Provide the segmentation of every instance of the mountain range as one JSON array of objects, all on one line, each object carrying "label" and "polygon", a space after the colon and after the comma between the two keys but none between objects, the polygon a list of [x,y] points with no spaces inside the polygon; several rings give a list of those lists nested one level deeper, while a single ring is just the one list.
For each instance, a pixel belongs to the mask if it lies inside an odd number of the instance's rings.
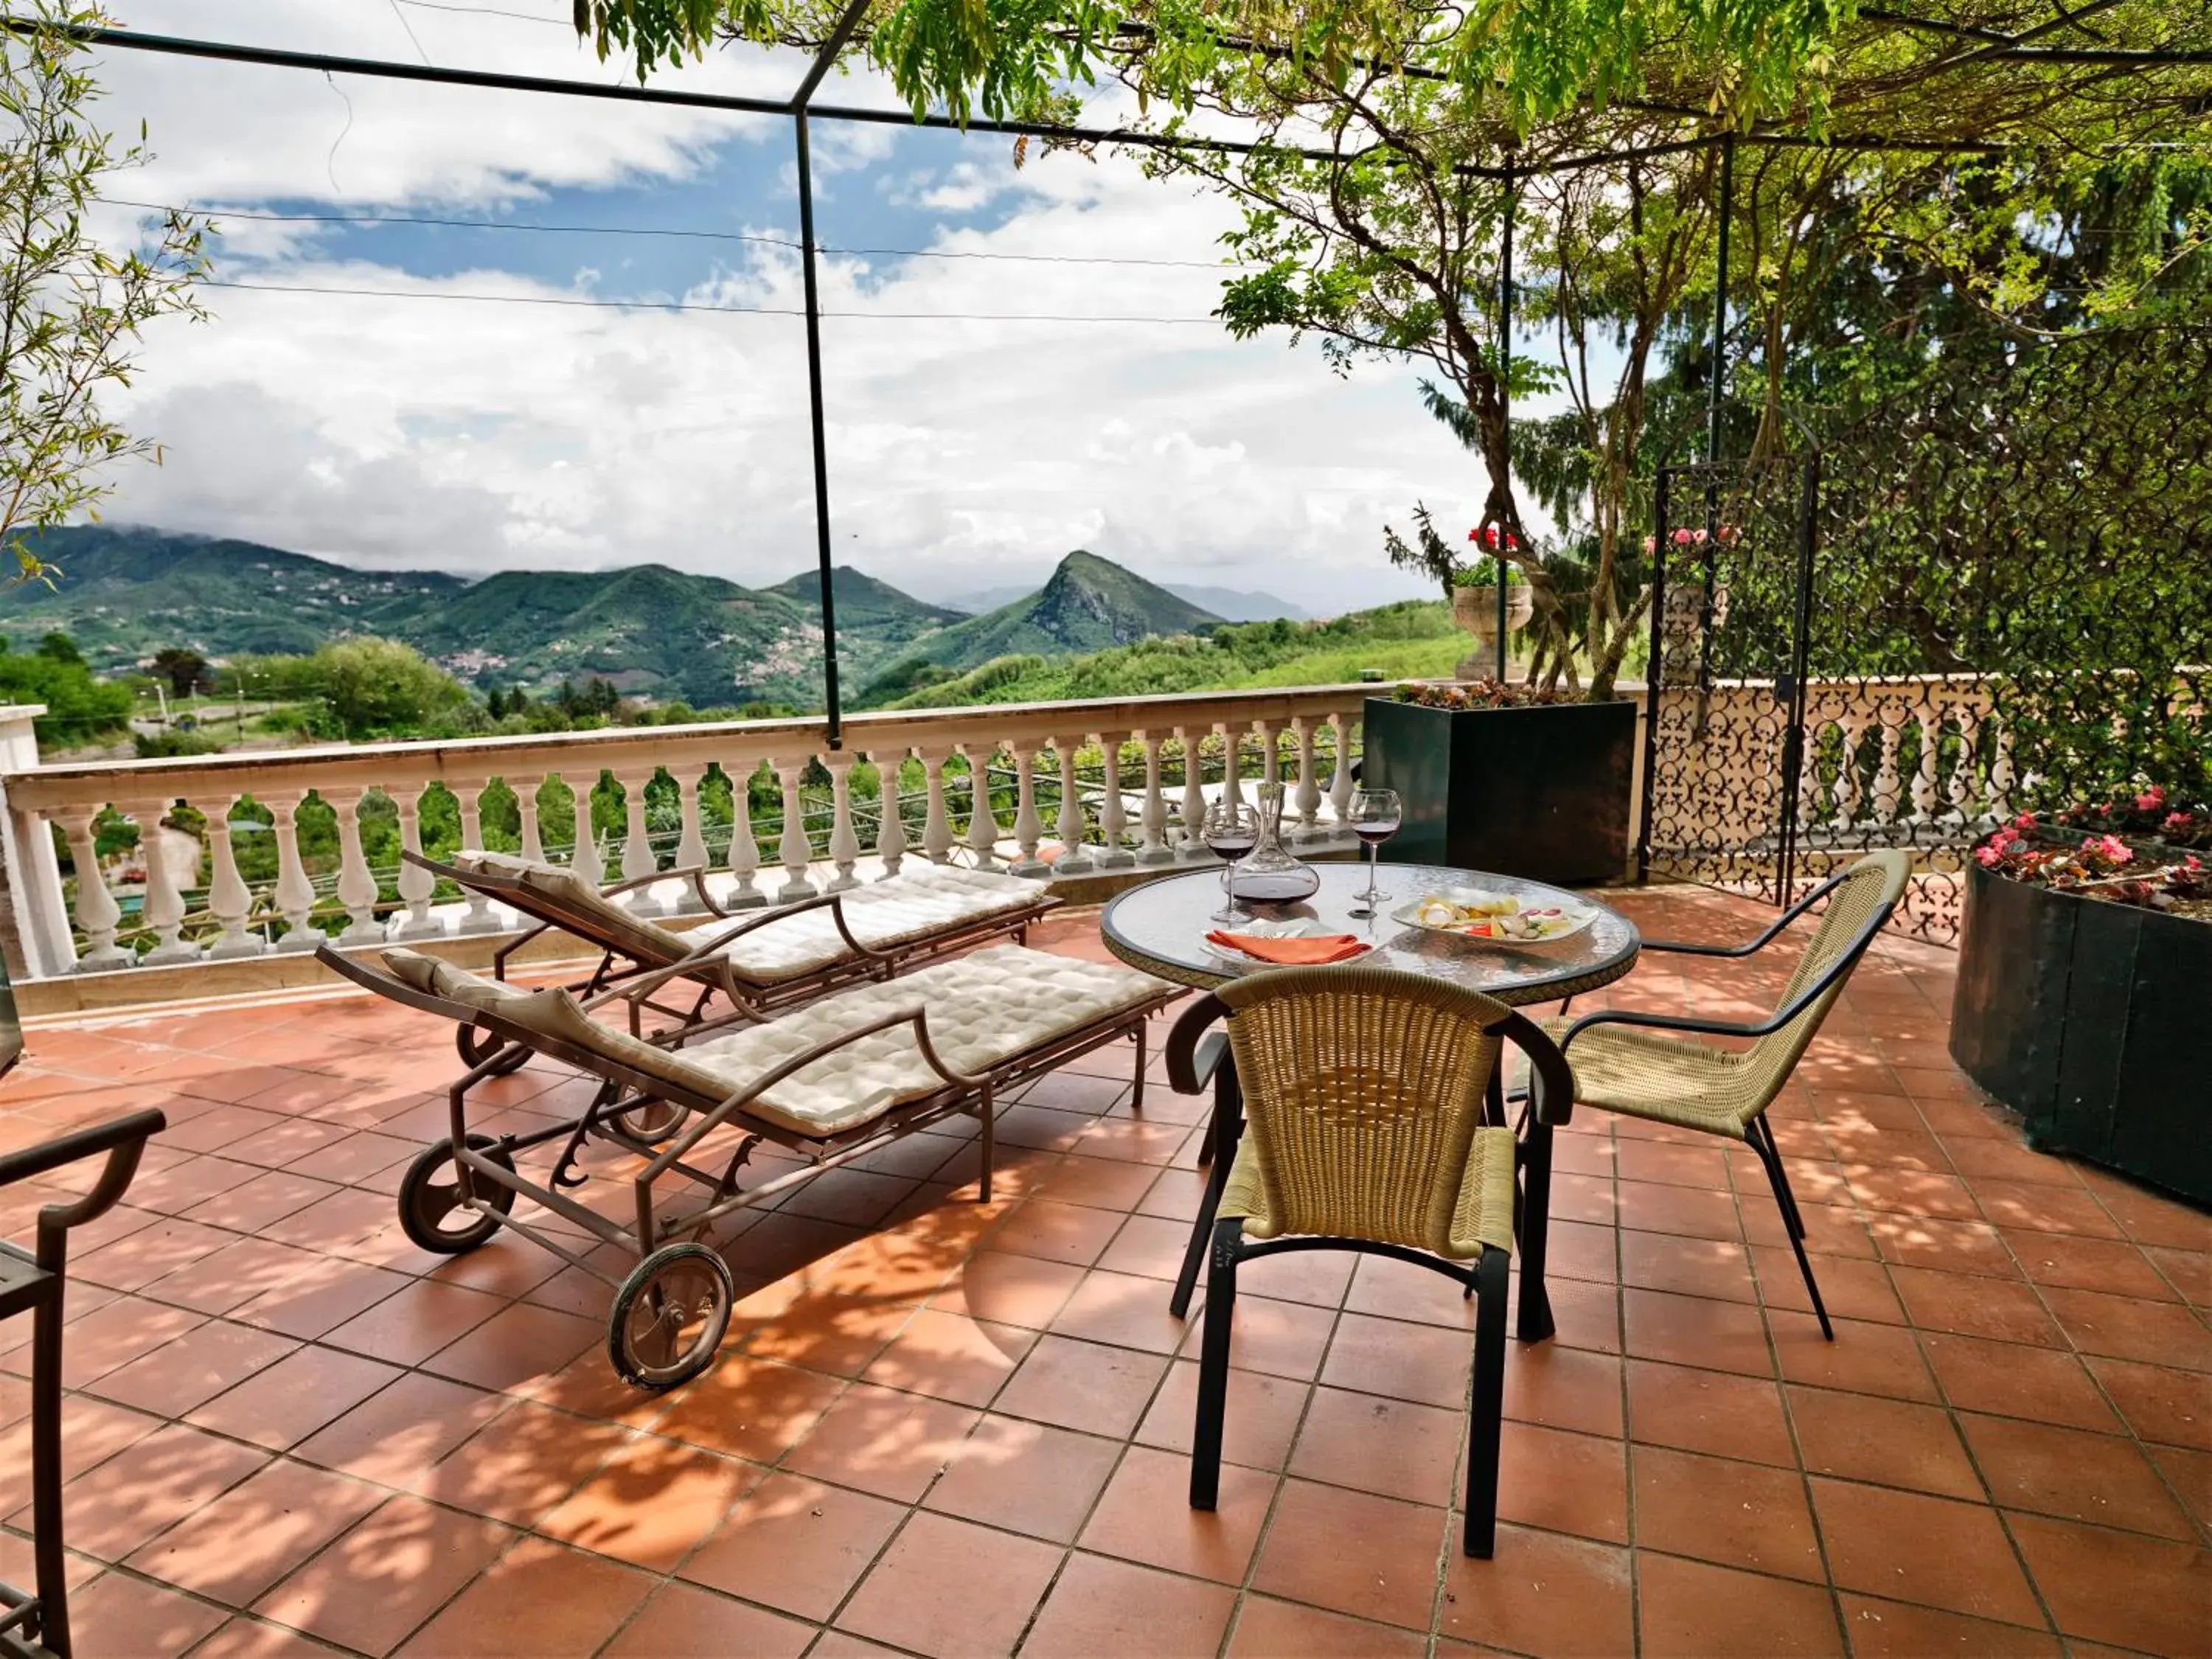
[{"label": "mountain range", "polygon": [[[554,687],[564,680],[604,676],[628,693],[711,707],[766,699],[808,707],[819,703],[822,630],[814,571],[760,590],[653,563],[596,573],[506,571],[475,581],[431,571],[368,571],[248,542],[132,527],[70,526],[25,538],[58,574],[52,586],[28,584],[0,602],[0,627],[21,642],[54,628],[68,632],[96,669],[128,668],[167,646],[188,646],[213,659],[247,653],[307,653],[331,638],[374,634],[406,641],[480,686]],[[1008,653],[1060,657],[1156,635],[1203,631],[1224,619],[1104,559],[1078,550],[1063,560],[1042,588],[979,617],[924,602],[849,566],[832,572],[842,678],[873,702]]]}]

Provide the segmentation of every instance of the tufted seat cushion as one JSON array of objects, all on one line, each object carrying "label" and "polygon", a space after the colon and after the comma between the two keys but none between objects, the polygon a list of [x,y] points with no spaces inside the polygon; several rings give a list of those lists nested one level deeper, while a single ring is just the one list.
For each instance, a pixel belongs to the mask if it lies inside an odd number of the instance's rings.
[{"label": "tufted seat cushion", "polygon": [[[804,1050],[895,1012],[924,1009],[932,1044],[947,1065],[966,1073],[988,1071],[1103,1018],[1135,1008],[1171,989],[1164,981],[1122,966],[1063,957],[1010,945],[981,950],[892,981],[852,988],[769,1022],[678,1050],[659,1048],[591,1019],[565,991],[520,992],[409,951],[387,951],[384,958],[397,977],[450,1000],[492,1010],[519,1025],[658,1078],[701,1101],[738,1095]],[[811,1138],[830,1136],[862,1126],[896,1106],[936,1091],[945,1081],[925,1060],[911,1025],[896,1025],[860,1040],[774,1084],[744,1109],[752,1115]]]},{"label": "tufted seat cushion", "polygon": [[[924,866],[888,879],[847,890],[838,896],[846,927],[861,944],[875,950],[890,950],[1037,902],[1042,890],[1034,882],[992,872],[952,866]],[[757,984],[776,984],[817,970],[852,955],[827,907],[803,912],[756,927],[720,951],[740,978]],[[686,952],[698,949],[732,924],[720,920],[678,934]]]},{"label": "tufted seat cushion", "polygon": [[[843,892],[839,905],[852,935],[871,949],[890,950],[1036,903],[1043,890],[1034,882],[988,871],[923,865],[892,878]],[[672,930],[630,912],[569,868],[504,854],[465,850],[452,855],[453,866],[465,872],[493,874],[520,883],[538,910],[590,942],[613,945],[621,954],[646,965],[662,966],[691,954],[738,923],[722,917],[687,930]],[[783,983],[852,957],[826,906],[760,923],[720,951],[739,978],[763,986]]]}]

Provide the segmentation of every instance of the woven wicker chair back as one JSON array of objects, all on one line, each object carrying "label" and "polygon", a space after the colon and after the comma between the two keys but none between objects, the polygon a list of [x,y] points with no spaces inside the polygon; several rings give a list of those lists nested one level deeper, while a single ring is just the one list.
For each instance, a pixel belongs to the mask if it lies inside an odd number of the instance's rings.
[{"label": "woven wicker chair back", "polygon": [[[1842,955],[1850,950],[1882,908],[1899,899],[1911,871],[1910,856],[1901,850],[1889,849],[1871,854],[1853,865],[1827,899],[1814,935],[1795,969],[1778,1006],[1784,1006]],[[1846,973],[1784,1026],[1756,1041],[1745,1059],[1738,1079],[1748,1106],[1753,1097],[1760,1110],[1778,1094],[1850,979]]]},{"label": "woven wicker chair back", "polygon": [[1510,1017],[1511,1010],[1494,1000],[1425,975],[1386,969],[1330,967],[1268,972],[1225,984],[1216,994],[1233,1012],[1229,1029],[1271,1231],[1362,1238],[1437,1252],[1449,1251],[1488,1081],[1499,1060],[1500,1039],[1489,1031]]}]

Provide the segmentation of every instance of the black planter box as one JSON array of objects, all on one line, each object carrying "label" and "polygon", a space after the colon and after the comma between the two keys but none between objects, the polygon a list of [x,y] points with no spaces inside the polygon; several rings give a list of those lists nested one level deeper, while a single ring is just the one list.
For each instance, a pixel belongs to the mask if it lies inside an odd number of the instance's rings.
[{"label": "black planter box", "polygon": [[2031,1145],[2071,1153],[2207,1205],[2212,1202],[2212,922],[2092,900],[2012,880],[1971,865],[1950,1038],[1952,1055],[1984,1091],[2024,1115]]},{"label": "black planter box", "polygon": [[1498,709],[1449,710],[1370,698],[1365,703],[1362,784],[1398,791],[1405,812],[1401,830],[1382,848],[1384,860],[1486,870],[1560,884],[1585,884],[1620,879],[1626,870],[1637,705],[1628,701]]}]

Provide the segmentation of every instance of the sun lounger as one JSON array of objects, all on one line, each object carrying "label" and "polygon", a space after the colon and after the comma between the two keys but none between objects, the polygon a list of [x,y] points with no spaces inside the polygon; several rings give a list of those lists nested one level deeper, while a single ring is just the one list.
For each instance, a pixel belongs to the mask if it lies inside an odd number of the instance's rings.
[{"label": "sun lounger", "polygon": [[[535,920],[537,925],[495,952],[494,977],[503,981],[513,953],[550,928],[560,928],[603,952],[593,974],[570,988],[586,994],[684,962],[695,964],[679,977],[693,999],[688,1009],[657,1002],[644,1006],[686,1024],[695,1023],[716,990],[758,1013],[805,1000],[854,980],[880,979],[981,942],[1010,937],[1025,941],[1027,926],[1059,903],[1032,881],[987,871],[923,865],[891,878],[739,918],[715,902],[698,867],[677,869],[601,888],[570,868],[497,853],[462,851],[443,862],[407,851],[402,857],[440,878],[481,893]],[[680,930],[635,914],[615,899],[639,888],[676,880],[687,881],[712,920]],[[458,1040],[463,1060],[472,1066],[488,1057],[471,1027],[462,1026]]]},{"label": "sun lounger", "polygon": [[[617,1372],[639,1388],[672,1388],[711,1364],[734,1304],[734,1285],[720,1257],[697,1240],[714,1222],[957,1114],[977,1119],[981,1199],[991,1198],[995,1102],[1011,1088],[1125,1036],[1137,1043],[1135,1107],[1141,1109],[1146,1019],[1182,994],[1179,988],[1127,968],[1000,944],[921,969],[892,981],[850,987],[769,1021],[742,1010],[650,1041],[635,1035],[639,1000],[688,967],[678,963],[581,1001],[565,989],[514,988],[412,951],[386,951],[381,969],[326,946],[318,955],[331,969],[393,1000],[480,1030],[490,1054],[451,1088],[451,1135],[416,1158],[400,1187],[400,1220],[410,1239],[428,1250],[456,1255],[478,1247],[507,1225],[615,1287],[608,1346]],[[581,1113],[528,1133],[495,1136],[469,1128],[469,1091],[502,1071],[510,1048],[562,1062],[600,1085]],[[588,1140],[606,1142],[634,1156],[635,1224],[623,1226],[566,1195],[585,1180],[574,1170]],[[640,1258],[619,1280],[539,1226],[511,1215],[518,1194]],[[737,1176],[763,1141],[795,1154],[800,1166],[740,1191]],[[672,1175],[703,1188],[705,1200],[678,1214],[656,1206],[656,1186]],[[517,1154],[563,1141],[544,1181],[518,1170]],[[592,1013],[623,1018],[628,1032]]]}]

